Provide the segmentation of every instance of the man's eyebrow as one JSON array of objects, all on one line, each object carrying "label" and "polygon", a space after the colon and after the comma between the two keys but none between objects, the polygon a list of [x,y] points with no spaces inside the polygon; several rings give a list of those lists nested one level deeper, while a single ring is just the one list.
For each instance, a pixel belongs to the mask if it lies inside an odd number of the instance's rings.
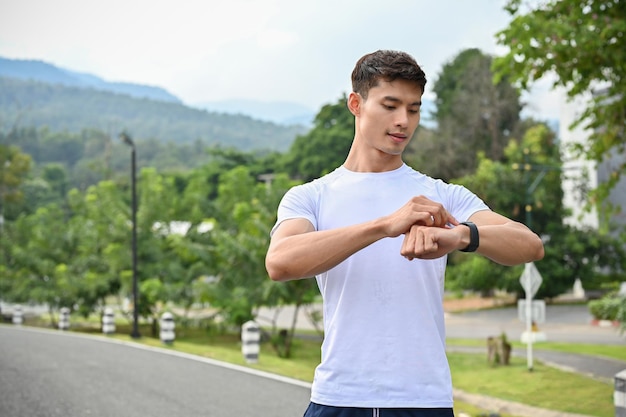
[{"label": "man's eyebrow", "polygon": [[[396,97],[392,96],[385,96],[384,99],[386,101],[391,101],[395,103],[399,103],[402,101]],[[417,101],[410,104],[412,106],[420,106],[422,105],[422,101],[420,100],[421,101]]]}]

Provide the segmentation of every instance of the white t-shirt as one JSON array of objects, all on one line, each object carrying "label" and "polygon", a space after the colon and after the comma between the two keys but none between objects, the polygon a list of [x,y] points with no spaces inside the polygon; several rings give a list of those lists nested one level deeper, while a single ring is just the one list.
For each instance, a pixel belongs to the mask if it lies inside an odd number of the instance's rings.
[{"label": "white t-shirt", "polygon": [[[399,254],[404,236],[382,239],[359,251],[335,267],[315,277],[323,298],[324,338],[320,365],[316,368],[311,397],[312,402],[333,406],[389,408],[449,408],[453,406],[451,377],[445,351],[445,331],[443,305],[444,277],[447,257],[431,260],[407,260]],[[394,171],[375,173],[352,172],[342,166],[324,177],[293,188],[286,193],[279,206],[276,227],[286,219],[307,218],[317,230],[327,230],[362,223],[394,212],[415,196],[423,195],[441,204],[459,221],[465,221],[476,211],[489,209],[484,202],[462,186],[448,184],[431,178],[404,165]]]}]

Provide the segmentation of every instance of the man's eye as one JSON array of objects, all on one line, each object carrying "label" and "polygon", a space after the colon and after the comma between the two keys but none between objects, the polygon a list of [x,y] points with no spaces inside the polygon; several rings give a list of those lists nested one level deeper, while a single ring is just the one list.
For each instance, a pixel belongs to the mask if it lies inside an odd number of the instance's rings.
[{"label": "man's eye", "polygon": [[395,108],[395,106],[385,105],[383,105],[384,108],[388,110],[394,110]]},{"label": "man's eye", "polygon": [[413,114],[417,114],[421,111],[417,110],[414,110],[412,109],[408,111]]}]

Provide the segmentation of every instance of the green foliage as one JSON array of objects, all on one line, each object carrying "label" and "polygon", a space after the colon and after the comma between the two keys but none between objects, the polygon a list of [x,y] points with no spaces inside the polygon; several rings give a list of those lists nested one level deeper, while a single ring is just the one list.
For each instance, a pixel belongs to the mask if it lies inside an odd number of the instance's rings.
[{"label": "green foliage", "polygon": [[[569,97],[591,98],[572,127],[580,125],[588,129],[590,135],[587,143],[578,145],[574,151],[590,160],[599,162],[609,158],[613,153],[623,154],[626,148],[626,64],[626,8],[623,0],[553,0],[536,3],[532,6],[522,4],[521,0],[509,0],[505,8],[513,18],[508,27],[497,35],[498,43],[509,48],[509,53],[493,61],[497,80],[505,76],[526,90],[536,80],[551,75],[555,76],[554,85],[565,88]],[[605,197],[624,171],[624,160],[614,170],[610,181],[600,186],[594,197]]]},{"label": "green foliage", "polygon": [[[495,211],[515,220],[525,223],[545,239],[545,258],[536,264],[544,279],[536,296],[540,298],[553,298],[571,289],[576,279],[580,279],[586,289],[600,288],[604,283],[613,281],[626,271],[623,243],[617,239],[593,229],[581,229],[561,224],[565,213],[562,204],[562,194],[560,172],[561,165],[558,145],[554,143],[554,134],[542,123],[528,127],[522,141],[510,141],[504,152],[505,157],[502,162],[494,161],[479,153],[477,170],[472,174],[461,178],[457,181],[475,192]],[[448,277],[449,287],[455,289],[470,289],[486,293],[495,288],[519,294],[524,294],[519,281],[521,268],[506,268],[481,258],[462,256],[451,256]]]},{"label": "green foliage", "polygon": [[[560,224],[563,215],[561,186],[559,173],[560,161],[558,147],[554,142],[554,134],[543,123],[529,126],[521,142],[511,140],[504,150],[502,161],[493,161],[480,152],[478,158],[478,165],[474,173],[453,181],[460,183],[473,191],[487,203],[491,209],[512,219],[529,224],[532,215],[532,228],[540,235],[546,235],[550,226]],[[496,288],[516,293],[523,293],[519,280],[522,271],[521,267],[503,267],[484,258],[458,255],[451,257],[448,278],[450,288],[475,290],[486,294]],[[549,277],[541,287],[539,296],[555,296],[572,287],[574,279],[565,270],[561,279],[555,279],[555,269],[563,269],[559,260],[549,269],[540,266],[547,264],[545,259],[537,265],[543,274]],[[530,192],[529,187],[539,178],[534,190]],[[531,212],[525,212],[525,206],[533,207]],[[562,230],[558,229],[557,233],[560,237]],[[520,167],[529,167],[520,171]],[[550,260],[550,255],[546,255],[546,259]]]},{"label": "green foliage", "polygon": [[5,216],[5,206],[11,203],[19,203],[23,197],[23,191],[20,187],[25,180],[31,168],[31,160],[30,156],[20,151],[19,147],[5,145],[0,142],[0,216]]},{"label": "green foliage", "polygon": [[434,176],[448,180],[472,173],[477,165],[477,154],[482,153],[492,160],[502,161],[504,149],[510,139],[518,123],[521,106],[518,93],[505,79],[494,84],[491,69],[492,58],[477,49],[466,49],[458,54],[451,62],[445,64],[434,85],[433,89],[437,97],[435,102],[437,107],[435,118],[437,122],[437,128],[432,140],[422,152],[429,157],[421,162],[420,169]]},{"label": "green foliage", "polygon": [[602,320],[608,320],[612,321],[619,320],[626,326],[626,296],[620,296],[616,293],[611,293],[599,299],[590,301],[588,304],[589,311],[595,319]]},{"label": "green foliage", "polygon": [[51,205],[37,209],[35,213],[29,216],[20,217],[9,231],[11,235],[7,237],[12,243],[8,257],[12,266],[9,272],[9,276],[11,289],[8,295],[19,302],[33,302],[47,304],[51,310],[57,310],[61,307],[73,305],[76,298],[76,277],[68,271],[67,261],[74,252],[77,246],[77,238],[67,231],[66,220],[66,214],[57,206]]},{"label": "green foliage", "polygon": [[347,108],[347,99],[345,95],[334,104],[325,105],[316,117],[314,127],[307,134],[298,136],[284,157],[281,167],[293,177],[301,179],[305,182],[319,177],[342,165],[349,151],[354,135],[354,117]]},{"label": "green foliage", "polygon": [[545,246],[545,258],[536,265],[542,274],[546,278],[539,290],[537,297],[553,297],[571,288],[576,278],[580,279],[584,289],[600,289],[604,284],[614,281],[620,274],[623,278],[626,269],[624,248],[623,243],[609,235],[603,234],[594,229],[582,229],[575,227],[554,225],[553,230],[548,230],[549,239]]},{"label": "green foliage", "polygon": [[461,254],[454,257],[455,262],[448,267],[446,274],[446,280],[449,284],[447,290],[466,290],[479,291],[485,296],[489,296],[494,289],[505,289],[512,286],[515,288],[515,284],[519,282],[519,277],[522,272],[522,267],[505,267],[495,263],[484,257]]}]

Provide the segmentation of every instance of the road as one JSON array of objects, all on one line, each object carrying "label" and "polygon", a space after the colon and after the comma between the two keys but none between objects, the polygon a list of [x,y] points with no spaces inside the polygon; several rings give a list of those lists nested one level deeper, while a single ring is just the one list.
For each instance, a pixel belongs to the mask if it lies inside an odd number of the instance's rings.
[{"label": "road", "polygon": [[[576,343],[609,344],[626,345],[626,333],[621,334],[617,327],[603,327],[592,324],[592,318],[586,305],[547,305],[546,310],[546,322],[539,324],[539,330],[544,333],[548,341]],[[522,334],[526,329],[525,323],[519,320],[517,308],[506,307],[471,311],[460,313],[451,313],[446,315],[446,333],[448,338],[485,339],[490,336],[498,336],[504,332],[510,340],[520,340]],[[279,311],[262,308],[259,312],[259,322],[263,325],[269,325],[274,321],[279,328],[290,328],[293,319],[294,307],[286,306]],[[311,330],[315,328],[307,316],[306,311],[322,311],[321,305],[312,305],[300,309],[296,325],[299,330]]]},{"label": "road", "polygon": [[[548,341],[576,343],[609,344],[626,345],[626,334],[622,334],[617,327],[604,327],[592,324],[592,318],[586,305],[547,305],[546,310],[546,321],[538,325],[540,331],[544,333]],[[451,338],[485,338],[489,336],[498,336],[504,331],[509,339],[519,341],[522,334],[526,329],[526,324],[518,319],[517,308],[499,308],[455,314],[449,314],[446,319],[446,328],[447,336]]]},{"label": "road", "polygon": [[256,417],[260,416],[287,417],[302,415],[309,401],[310,389],[308,384],[244,368],[182,354],[162,354],[158,348],[147,348],[137,344],[55,330],[45,330],[0,324],[0,417],[108,417],[113,416],[136,417],[208,416],[215,417]]},{"label": "road", "polygon": [[[126,417],[145,416],[157,417],[186,416],[269,416],[276,417],[301,415],[309,401],[310,385],[307,383],[169,350],[154,348],[104,337],[0,324],[0,417],[69,417],[122,415]],[[551,341],[600,343],[626,345],[626,337],[616,329],[590,325],[590,315],[584,306],[548,306],[547,319],[540,327]],[[526,327],[518,320],[516,309],[504,308],[447,315],[446,322],[448,336],[456,338],[484,338],[506,332],[510,339],[518,338]],[[534,353],[538,360],[610,381],[617,372],[626,368],[625,362],[607,359],[539,350]],[[291,322],[292,312],[286,310],[277,314],[264,312],[282,327]],[[301,329],[314,327],[303,316],[297,325]],[[529,414],[518,413],[518,415],[538,415],[534,411]],[[461,346],[451,350],[464,350]]]}]

